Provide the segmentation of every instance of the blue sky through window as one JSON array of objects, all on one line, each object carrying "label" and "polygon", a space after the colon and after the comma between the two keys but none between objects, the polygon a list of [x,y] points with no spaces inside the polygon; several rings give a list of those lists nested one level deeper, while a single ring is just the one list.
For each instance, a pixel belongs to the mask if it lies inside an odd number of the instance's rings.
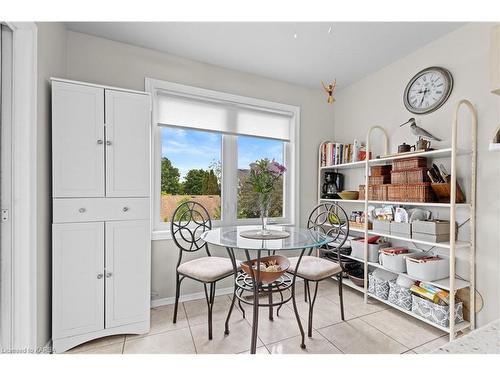
[{"label": "blue sky through window", "polygon": [[[161,134],[162,157],[167,157],[172,163],[174,167],[179,168],[182,179],[190,169],[208,169],[209,165],[216,161],[221,160],[221,155],[222,135],[218,133],[172,127],[161,127]],[[238,168],[243,169],[247,169],[249,164],[257,159],[266,157],[270,159],[274,159],[280,163],[283,163],[283,142],[276,140],[243,136],[238,136]]]}]

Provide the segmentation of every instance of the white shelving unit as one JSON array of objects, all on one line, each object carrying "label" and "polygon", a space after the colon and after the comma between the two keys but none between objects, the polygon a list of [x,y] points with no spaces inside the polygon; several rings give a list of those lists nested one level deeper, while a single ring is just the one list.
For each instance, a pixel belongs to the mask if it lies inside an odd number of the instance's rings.
[{"label": "white shelving unit", "polygon": [[[392,205],[448,209],[450,224],[450,242],[433,242],[423,241],[397,235],[369,230],[366,223],[364,228],[349,228],[350,232],[364,234],[365,240],[372,235],[378,235],[390,239],[447,250],[449,251],[450,267],[450,278],[438,280],[429,283],[437,287],[451,291],[469,287],[470,292],[469,305],[475,307],[475,213],[476,169],[477,147],[476,143],[477,121],[477,114],[473,105],[468,100],[462,100],[457,103],[452,122],[452,142],[451,147],[437,150],[405,153],[350,163],[327,166],[321,166],[321,144],[319,150],[318,191],[318,203],[331,202],[345,204],[351,207],[363,204],[365,213],[368,209],[368,205]],[[367,191],[369,170],[370,166],[388,164],[395,160],[416,156],[431,158],[451,158],[451,176],[457,176],[456,158],[461,155],[470,157],[471,169],[470,190],[468,203],[456,204],[456,178],[452,178],[450,203],[424,202],[402,202],[369,200]],[[341,170],[356,169],[365,167],[365,200],[321,199],[322,174],[327,170]],[[471,308],[470,320],[455,325],[455,293],[450,293],[450,327],[443,327],[421,317],[410,311],[401,308],[368,292],[368,269],[380,268],[385,269],[381,264],[367,261],[368,255],[367,241],[365,241],[364,260],[349,256],[344,257],[364,263],[365,278],[365,287],[356,286],[350,279],[345,279],[344,284],[363,293],[367,302],[368,298],[373,298],[444,331],[449,334],[450,341],[455,338],[456,333],[467,328],[475,329],[475,314]],[[458,150],[457,143],[458,112],[463,105],[472,113],[471,136],[471,150]],[[456,241],[455,225],[457,208],[468,210],[470,221],[470,241]],[[469,280],[463,280],[457,276],[455,266],[457,249],[464,249],[469,251]],[[374,126],[368,130],[366,141],[366,154],[370,155],[371,145],[371,133],[375,130],[381,131],[384,136],[384,154],[388,154],[389,137],[385,129],[379,126]],[[409,277],[406,273],[402,274]]]}]

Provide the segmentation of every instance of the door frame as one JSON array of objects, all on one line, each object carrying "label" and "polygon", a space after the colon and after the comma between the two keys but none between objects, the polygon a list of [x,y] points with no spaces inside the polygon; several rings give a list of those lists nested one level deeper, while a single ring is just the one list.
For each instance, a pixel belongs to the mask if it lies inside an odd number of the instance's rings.
[{"label": "door frame", "polygon": [[7,276],[12,281],[11,306],[11,350],[25,352],[32,352],[37,350],[37,156],[37,102],[37,28],[34,22],[5,22],[12,31],[12,52],[13,58],[12,97],[12,211],[9,216],[12,224],[12,255],[10,269],[12,274]]}]

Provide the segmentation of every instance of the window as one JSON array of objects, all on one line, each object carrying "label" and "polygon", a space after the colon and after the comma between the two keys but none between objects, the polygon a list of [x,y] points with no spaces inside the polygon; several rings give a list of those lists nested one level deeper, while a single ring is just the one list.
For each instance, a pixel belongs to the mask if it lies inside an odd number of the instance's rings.
[{"label": "window", "polygon": [[[253,192],[246,180],[250,170],[248,165],[258,159],[266,158],[270,160],[275,160],[283,165],[284,147],[284,142],[277,140],[244,136],[238,136],[238,182],[237,219],[258,218],[260,214],[257,193]],[[282,178],[275,184],[275,190],[272,196],[269,214],[269,218],[282,218],[284,201],[283,190],[283,180]]]},{"label": "window", "polygon": [[292,224],[296,221],[298,206],[297,139],[300,108],[287,105],[150,79],[146,79],[146,89],[152,93],[153,103],[153,146],[154,226],[153,239],[169,238],[169,227],[173,212],[180,203],[189,200],[198,201],[207,208],[215,226],[222,225],[255,224],[259,223],[255,192],[251,191],[250,186],[245,182],[250,163],[263,158],[274,159],[287,167],[287,172],[277,184],[271,205],[270,222]]},{"label": "window", "polygon": [[200,203],[206,208],[211,218],[215,220],[221,220],[221,154],[222,138],[221,134],[190,129],[171,127],[161,127],[161,187],[160,218],[161,222],[169,222],[177,206],[187,201],[192,200]]}]

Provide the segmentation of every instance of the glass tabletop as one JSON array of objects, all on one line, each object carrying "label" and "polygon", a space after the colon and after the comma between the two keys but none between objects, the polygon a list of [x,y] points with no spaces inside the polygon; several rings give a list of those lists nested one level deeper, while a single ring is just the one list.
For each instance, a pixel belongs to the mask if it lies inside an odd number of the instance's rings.
[{"label": "glass tabletop", "polygon": [[241,236],[241,232],[260,228],[260,226],[232,226],[216,228],[202,233],[201,239],[210,244],[225,247],[252,250],[294,250],[298,249],[318,247],[333,241],[332,238],[320,232],[304,228],[289,226],[268,226],[268,229],[275,230],[285,231],[289,233],[288,238],[280,239],[260,240],[245,238]]}]

